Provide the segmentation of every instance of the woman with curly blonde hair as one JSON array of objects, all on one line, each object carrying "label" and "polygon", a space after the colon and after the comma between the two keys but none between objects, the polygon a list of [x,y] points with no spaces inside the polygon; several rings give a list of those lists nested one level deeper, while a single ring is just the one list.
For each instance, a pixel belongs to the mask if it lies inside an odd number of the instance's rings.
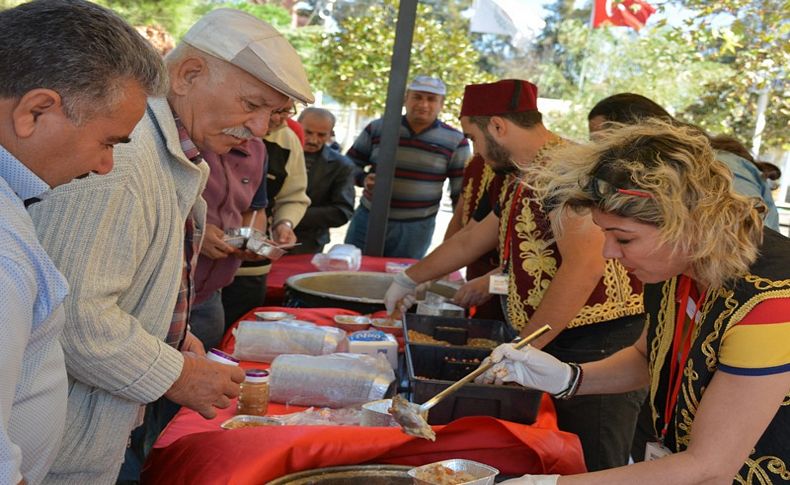
[{"label": "woman with curly blonde hair", "polygon": [[648,443],[647,462],[576,476],[526,476],[506,482],[515,485],[539,484],[728,483],[764,484],[790,481],[790,314],[790,240],[765,227],[754,201],[733,193],[730,171],[716,157],[706,137],[696,129],[656,121],[632,126],[617,126],[592,144],[562,147],[551,154],[551,164],[533,169],[527,177],[536,194],[557,211],[589,212],[605,234],[604,257],[617,259],[645,284],[647,323],[642,337],[632,346],[604,360],[580,365],[562,362],[534,348],[515,350],[511,343],[498,347],[491,356],[497,364],[480,378],[481,382],[514,382],[537,389],[555,388],[558,381],[566,384],[557,397],[622,392],[649,386],[649,400],[658,443]]}]

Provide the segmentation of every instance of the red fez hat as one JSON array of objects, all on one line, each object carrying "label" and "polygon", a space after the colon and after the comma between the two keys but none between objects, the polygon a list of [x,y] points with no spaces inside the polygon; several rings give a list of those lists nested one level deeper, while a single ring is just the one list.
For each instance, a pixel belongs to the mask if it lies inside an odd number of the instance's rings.
[{"label": "red fez hat", "polygon": [[537,86],[525,80],[509,79],[491,83],[466,85],[460,115],[461,116],[491,116],[537,110],[537,96],[538,90]]}]

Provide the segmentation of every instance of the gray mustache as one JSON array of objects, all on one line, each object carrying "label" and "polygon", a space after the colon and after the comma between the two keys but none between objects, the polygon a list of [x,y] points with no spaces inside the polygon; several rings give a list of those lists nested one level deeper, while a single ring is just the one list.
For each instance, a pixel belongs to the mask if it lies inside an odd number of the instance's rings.
[{"label": "gray mustache", "polygon": [[250,130],[243,126],[236,127],[228,128],[222,130],[222,134],[230,135],[242,139],[249,139],[255,136]]}]

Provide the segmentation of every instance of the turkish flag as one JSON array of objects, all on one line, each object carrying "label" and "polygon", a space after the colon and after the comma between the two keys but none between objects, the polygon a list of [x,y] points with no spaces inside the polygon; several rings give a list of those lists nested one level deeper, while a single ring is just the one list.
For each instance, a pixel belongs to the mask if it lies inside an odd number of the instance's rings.
[{"label": "turkish flag", "polygon": [[644,26],[647,20],[656,10],[653,6],[643,0],[595,0],[593,7],[593,19],[592,24],[593,28],[606,24],[618,26],[627,26],[633,28],[638,31]]}]

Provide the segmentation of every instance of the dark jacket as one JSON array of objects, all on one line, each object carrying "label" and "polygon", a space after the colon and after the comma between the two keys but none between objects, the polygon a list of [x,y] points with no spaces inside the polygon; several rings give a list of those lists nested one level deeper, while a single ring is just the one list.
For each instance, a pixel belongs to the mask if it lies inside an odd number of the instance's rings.
[{"label": "dark jacket", "polygon": [[353,212],[355,195],[353,178],[354,166],[350,159],[325,145],[319,155],[308,171],[307,194],[312,201],[303,218],[294,230],[301,245],[289,252],[304,254],[322,252],[325,244],[329,242],[329,228],[342,226],[349,220]]}]

